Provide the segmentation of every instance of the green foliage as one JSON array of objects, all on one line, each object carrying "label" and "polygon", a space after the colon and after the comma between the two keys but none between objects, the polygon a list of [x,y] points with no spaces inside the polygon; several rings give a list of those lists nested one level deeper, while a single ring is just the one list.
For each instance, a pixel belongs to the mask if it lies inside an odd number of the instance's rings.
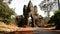
[{"label": "green foliage", "polygon": [[10,4],[12,0],[9,0],[8,3]]},{"label": "green foliage", "polygon": [[50,24],[54,23],[54,16],[52,16],[49,21]]},{"label": "green foliage", "polygon": [[60,30],[60,10],[57,10],[54,14],[54,22],[56,26],[56,29]]},{"label": "green foliage", "polygon": [[56,24],[60,25],[60,10],[58,10],[54,13],[54,17],[55,19],[54,20]]},{"label": "green foliage", "polygon": [[55,29],[59,29],[60,31],[60,10],[56,10],[58,11],[55,11],[54,15],[51,17],[49,23],[53,23],[57,26],[56,27]]},{"label": "green foliage", "polygon": [[55,25],[60,25],[60,10],[56,10],[58,11],[55,11],[54,15],[50,18],[50,22],[53,23],[55,23]]},{"label": "green foliage", "polygon": [[5,3],[1,1],[0,2],[0,21],[7,22],[11,22],[12,18],[10,17],[13,15],[15,15],[15,13],[13,9],[9,8],[9,6]]}]

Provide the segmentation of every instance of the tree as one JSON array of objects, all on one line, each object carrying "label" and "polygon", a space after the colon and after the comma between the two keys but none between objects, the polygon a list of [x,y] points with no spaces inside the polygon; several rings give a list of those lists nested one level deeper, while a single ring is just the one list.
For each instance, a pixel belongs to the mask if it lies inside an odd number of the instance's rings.
[{"label": "tree", "polygon": [[[15,13],[13,9],[11,7],[10,9],[6,2],[2,2],[5,0],[0,0],[0,21],[6,22],[10,22],[12,20],[11,16],[14,15],[15,15]],[[8,2],[9,2],[9,1],[8,0]]]},{"label": "tree", "polygon": [[12,0],[0,0],[7,4],[10,4]]},{"label": "tree", "polygon": [[60,29],[60,10],[57,10],[52,17],[51,16],[50,22],[55,23],[56,27],[56,29]]},{"label": "tree", "polygon": [[25,27],[26,23],[25,21],[26,21],[23,16],[24,15],[18,15],[18,17],[17,15],[15,19],[16,21],[16,25],[17,23],[18,27]]},{"label": "tree", "polygon": [[59,10],[54,13],[54,17],[55,19],[54,20],[56,25],[57,25],[56,29],[60,29],[60,10]]},{"label": "tree", "polygon": [[60,5],[59,0],[57,0],[58,2],[58,8],[60,11]]},{"label": "tree", "polygon": [[41,2],[39,6],[40,6],[41,10],[45,11],[46,12],[47,12],[48,19],[50,16],[50,12],[52,9],[54,5],[55,7],[55,2],[56,4],[55,0],[54,2],[51,1],[50,3],[50,0],[45,0]]}]

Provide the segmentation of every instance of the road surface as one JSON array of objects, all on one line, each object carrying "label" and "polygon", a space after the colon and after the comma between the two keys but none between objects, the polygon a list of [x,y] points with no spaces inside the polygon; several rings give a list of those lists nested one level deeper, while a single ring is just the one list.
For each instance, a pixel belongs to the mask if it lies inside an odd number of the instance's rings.
[{"label": "road surface", "polygon": [[45,30],[34,30],[36,31],[32,31],[36,34],[60,34],[60,32],[49,31]]},{"label": "road surface", "polygon": [[35,30],[31,31],[19,31],[7,33],[5,32],[0,32],[0,34],[60,34],[60,32],[51,31],[45,30]]}]

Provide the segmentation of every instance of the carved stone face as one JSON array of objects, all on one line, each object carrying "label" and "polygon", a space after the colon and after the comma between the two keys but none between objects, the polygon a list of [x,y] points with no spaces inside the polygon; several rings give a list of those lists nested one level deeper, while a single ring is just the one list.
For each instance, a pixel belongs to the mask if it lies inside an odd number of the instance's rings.
[{"label": "carved stone face", "polygon": [[33,13],[34,10],[33,6],[32,8],[31,6],[30,11],[32,11]]},{"label": "carved stone face", "polygon": [[34,13],[37,14],[37,6],[34,6]]},{"label": "carved stone face", "polygon": [[34,9],[33,5],[31,1],[29,1],[28,6],[30,10],[31,11],[29,12],[34,11]]}]

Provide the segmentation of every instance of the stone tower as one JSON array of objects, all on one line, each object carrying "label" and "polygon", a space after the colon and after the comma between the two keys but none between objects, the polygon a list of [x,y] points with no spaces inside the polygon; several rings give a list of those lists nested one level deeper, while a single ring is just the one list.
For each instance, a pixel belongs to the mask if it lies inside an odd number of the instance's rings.
[{"label": "stone tower", "polygon": [[[38,13],[37,12],[39,12],[37,11],[37,6],[36,5],[34,7],[32,3],[31,0],[29,2],[28,5],[24,5],[24,7],[23,7],[23,15],[18,15],[18,16],[16,16],[16,21],[19,27],[21,26],[21,27],[25,27],[25,26],[32,26],[32,27],[39,26],[41,23],[43,24],[44,22],[43,22],[43,17],[41,15],[38,15]],[[43,22],[43,23],[42,23]]]},{"label": "stone tower", "polygon": [[39,16],[37,13],[37,6],[33,6],[32,2],[30,1],[32,0],[30,0],[27,6],[25,4],[23,10],[24,19],[25,23],[29,26],[31,25],[32,27],[36,26],[34,25],[38,23],[37,22],[39,19],[38,15]]},{"label": "stone tower", "polygon": [[34,6],[34,12],[36,16],[37,14],[37,6]]},{"label": "stone tower", "polygon": [[[28,5],[27,9],[28,7],[28,11],[29,13],[28,14],[28,27],[30,23],[31,23],[32,27],[34,27],[34,20],[33,15],[34,17],[33,13],[34,15],[34,9],[33,5],[31,1],[29,1]],[[30,19],[29,19],[30,17],[32,18]],[[30,20],[31,20],[31,22],[29,21]]]}]

